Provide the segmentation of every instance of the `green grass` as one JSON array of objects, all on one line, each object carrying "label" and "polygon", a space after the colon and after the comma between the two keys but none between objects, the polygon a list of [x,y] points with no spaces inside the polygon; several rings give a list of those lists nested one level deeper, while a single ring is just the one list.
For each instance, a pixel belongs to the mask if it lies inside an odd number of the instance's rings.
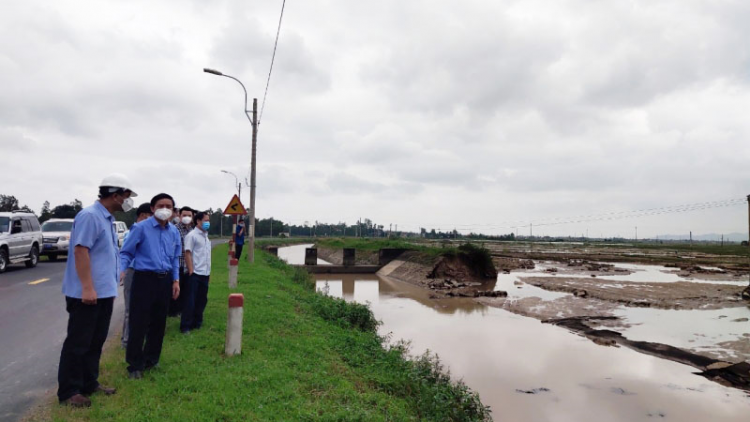
[{"label": "green grass", "polygon": [[204,328],[186,336],[179,333],[177,319],[169,319],[160,366],[140,380],[128,380],[123,350],[111,343],[102,360],[101,383],[119,388],[115,397],[94,396],[92,409],[75,410],[52,404],[30,420],[83,421],[355,421],[406,421],[410,420],[463,421],[487,419],[489,411],[465,385],[450,381],[435,357],[424,356],[416,360],[405,360],[406,348],[402,345],[386,348],[375,330],[377,323],[367,307],[314,293],[314,281],[306,272],[289,266],[271,255],[258,251],[253,265],[241,260],[238,292],[245,294],[242,356],[228,357],[223,355],[229,289],[227,285],[226,245],[216,248]]},{"label": "green grass", "polygon": [[331,248],[335,249],[350,248],[366,251],[375,251],[380,249],[389,248],[412,250],[422,252],[434,257],[440,255],[451,252],[455,253],[457,250],[452,247],[440,248],[429,246],[422,244],[418,241],[408,241],[397,239],[358,238],[357,238],[327,238],[323,239],[316,239],[315,244],[321,247]]},{"label": "green grass", "polygon": [[315,239],[311,238],[301,238],[297,237],[295,238],[256,238],[256,247],[280,246],[288,246],[298,244],[311,244],[315,242]]}]

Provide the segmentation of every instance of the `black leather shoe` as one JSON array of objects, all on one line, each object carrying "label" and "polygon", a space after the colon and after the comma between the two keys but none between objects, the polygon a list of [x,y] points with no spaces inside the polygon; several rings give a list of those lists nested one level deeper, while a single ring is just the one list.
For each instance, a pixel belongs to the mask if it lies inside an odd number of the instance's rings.
[{"label": "black leather shoe", "polygon": [[80,394],[76,394],[68,399],[61,402],[59,404],[74,407],[91,407],[91,401],[86,397]]}]

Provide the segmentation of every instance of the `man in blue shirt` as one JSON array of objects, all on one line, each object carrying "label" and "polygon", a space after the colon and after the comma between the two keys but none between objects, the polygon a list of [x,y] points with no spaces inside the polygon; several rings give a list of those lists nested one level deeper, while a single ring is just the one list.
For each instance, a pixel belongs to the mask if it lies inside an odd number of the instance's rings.
[{"label": "man in blue shirt", "polygon": [[174,201],[170,195],[163,193],[152,198],[150,205],[154,215],[138,224],[133,226],[120,252],[121,268],[128,268],[134,259],[134,273],[130,295],[130,306],[129,337],[126,350],[126,360],[131,378],[138,379],[143,377],[143,371],[150,369],[157,365],[160,357],[170,300],[179,297],[179,259],[182,249],[180,236],[175,226],[169,223],[173,213]]},{"label": "man in blue shirt", "polygon": [[111,213],[118,211],[128,211],[133,208],[132,196],[137,196],[132,190],[130,182],[125,176],[114,174],[105,178],[99,185],[99,200],[76,215],[72,229],[70,243],[71,252],[68,257],[61,290],[66,298],[66,309],[69,315],[67,334],[61,353],[58,374],[58,398],[60,403],[76,407],[90,407],[91,402],[88,396],[96,392],[102,392],[108,395],[114,394],[116,389],[104,387],[98,383],[99,365],[102,347],[107,337],[114,301],[117,294],[117,280],[119,271],[118,240],[113,224],[115,220]]},{"label": "man in blue shirt", "polygon": [[[124,310],[123,327],[121,337],[121,342],[123,349],[126,349],[129,336],[129,313],[130,293],[134,272],[134,260],[131,262],[129,267],[124,269],[125,273],[124,280],[120,283],[123,287],[124,305]],[[143,203],[138,208],[136,212],[137,218],[135,224],[142,222],[152,216],[150,203]],[[130,232],[126,232],[124,239],[125,243]]]},{"label": "man in blue shirt", "polygon": [[237,226],[235,237],[235,259],[240,259],[241,253],[243,249],[245,238],[245,223],[243,217],[239,217],[239,220]]}]

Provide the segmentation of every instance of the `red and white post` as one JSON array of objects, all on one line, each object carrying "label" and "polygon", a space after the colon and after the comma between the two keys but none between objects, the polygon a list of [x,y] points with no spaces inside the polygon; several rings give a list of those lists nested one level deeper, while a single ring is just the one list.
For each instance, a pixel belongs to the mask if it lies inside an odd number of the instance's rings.
[{"label": "red and white post", "polygon": [[238,261],[236,258],[232,257],[230,261],[228,280],[228,286],[233,289],[237,288],[238,282]]},{"label": "red and white post", "polygon": [[242,335],[243,325],[243,316],[244,294],[230,294],[228,301],[228,313],[225,348],[225,354],[228,356],[232,356],[241,354]]}]

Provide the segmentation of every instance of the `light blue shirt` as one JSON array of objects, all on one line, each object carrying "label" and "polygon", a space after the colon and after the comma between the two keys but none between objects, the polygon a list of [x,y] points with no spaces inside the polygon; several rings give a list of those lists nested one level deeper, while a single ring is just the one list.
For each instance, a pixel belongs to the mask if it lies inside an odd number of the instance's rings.
[{"label": "light blue shirt", "polygon": [[180,235],[177,229],[171,224],[166,224],[163,228],[153,216],[133,226],[120,252],[121,268],[129,268],[134,259],[135,263],[132,267],[137,271],[170,272],[173,280],[179,280],[179,257],[182,251]]},{"label": "light blue shirt", "polygon": [[68,257],[62,285],[62,293],[66,296],[80,299],[82,295],[82,284],[76,269],[76,265],[74,250],[76,246],[83,246],[89,250],[93,286],[98,298],[108,298],[117,296],[117,285],[119,277],[118,240],[113,223],[115,219],[106,208],[98,201],[77,214],[72,227]]}]

